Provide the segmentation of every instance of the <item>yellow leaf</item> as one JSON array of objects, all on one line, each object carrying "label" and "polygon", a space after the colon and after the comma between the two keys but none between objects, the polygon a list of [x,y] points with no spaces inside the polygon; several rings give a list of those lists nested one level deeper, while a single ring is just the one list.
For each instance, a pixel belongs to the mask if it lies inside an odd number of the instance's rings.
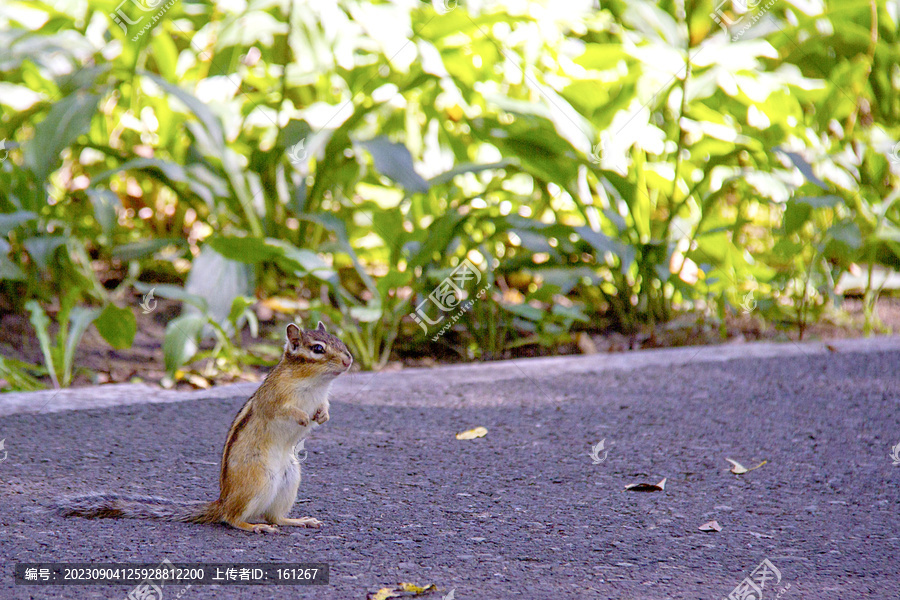
[{"label": "yellow leaf", "polygon": [[286,314],[292,314],[309,308],[309,302],[302,299],[299,300],[291,298],[277,297],[271,297],[260,301],[259,304],[275,312]]},{"label": "yellow leaf", "polygon": [[485,427],[476,427],[476,428],[461,432],[456,435],[456,439],[461,440],[469,440],[483,437],[487,435],[488,431]]},{"label": "yellow leaf", "polygon": [[407,592],[412,592],[416,594],[422,594],[427,592],[436,591],[436,584],[430,584],[424,587],[420,587],[414,584],[410,583],[400,583],[400,589]]},{"label": "yellow leaf", "polygon": [[209,389],[211,385],[209,381],[203,377],[198,375],[189,373],[184,376],[185,380],[195,387],[202,389]]},{"label": "yellow leaf", "polygon": [[434,583],[422,587],[409,583],[399,583],[396,587],[390,587],[382,588],[376,592],[367,594],[367,600],[389,600],[399,598],[405,598],[427,594],[438,590]]}]

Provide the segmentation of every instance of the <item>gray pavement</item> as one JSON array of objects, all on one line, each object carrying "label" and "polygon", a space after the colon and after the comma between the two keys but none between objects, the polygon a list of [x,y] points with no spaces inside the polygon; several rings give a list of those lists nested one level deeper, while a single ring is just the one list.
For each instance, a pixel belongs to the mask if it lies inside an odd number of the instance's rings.
[{"label": "gray pavement", "polygon": [[[276,535],[254,535],[223,527],[127,520],[62,519],[45,512],[53,497],[94,490],[153,494],[180,500],[213,499],[217,492],[217,462],[230,421],[254,386],[247,384],[187,395],[142,386],[107,386],[82,390],[0,396],[1,434],[8,456],[0,464],[0,545],[4,562],[0,598],[124,598],[130,586],[25,587],[13,584],[12,567],[18,562],[326,562],[332,566],[328,587],[193,586],[180,598],[314,598],[351,600],[402,581],[438,586],[437,599],[454,590],[454,599],[724,599],[767,558],[781,577],[765,582],[764,599],[900,599],[900,470],[888,455],[900,439],[900,336],[824,344],[749,344],[520,361],[375,374],[360,373],[338,379],[329,422],[311,436],[295,516],[313,515],[326,523],[321,530],[284,530]],[[625,492],[626,484],[667,480],[664,492]],[[484,438],[460,442],[455,434],[478,425],[490,430]],[[750,468],[765,460],[767,464],[742,476],[729,473],[728,457]],[[606,443],[597,465],[588,454],[601,439]],[[706,534],[697,528],[715,519],[723,530]],[[164,598],[173,598],[180,588],[166,586]]]}]

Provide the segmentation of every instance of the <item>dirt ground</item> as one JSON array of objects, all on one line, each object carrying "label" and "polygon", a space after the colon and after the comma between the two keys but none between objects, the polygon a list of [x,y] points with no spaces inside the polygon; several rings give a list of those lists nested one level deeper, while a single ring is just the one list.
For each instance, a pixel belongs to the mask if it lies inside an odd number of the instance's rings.
[{"label": "dirt ground", "polygon": [[[800,339],[796,327],[768,323],[756,316],[739,314],[727,317],[724,329],[717,321],[696,313],[684,313],[669,322],[627,336],[617,332],[584,331],[573,334],[571,341],[549,348],[538,346],[523,346],[501,358],[618,352],[642,349],[746,342],[759,340],[786,341]],[[73,387],[123,382],[159,384],[171,387],[172,382],[166,382],[162,348],[166,324],[178,315],[180,303],[158,298],[158,309],[146,315],[137,307],[134,312],[139,326],[132,348],[116,351],[104,341],[93,326],[86,332],[76,353],[76,370],[73,380]],[[261,380],[281,354],[282,319],[261,311],[259,338],[252,338],[245,327],[242,348],[250,350],[252,364],[236,366],[213,365],[210,360],[200,360],[185,368],[174,385],[178,389],[206,388],[218,384]],[[0,355],[36,364],[42,364],[42,355],[34,330],[25,315],[0,313]],[[862,299],[850,298],[845,300],[840,311],[835,311],[807,328],[802,337],[806,340],[828,340],[863,336],[863,320]],[[386,369],[391,370],[462,362],[455,352],[437,350],[433,356],[395,354]],[[900,297],[882,296],[875,307],[880,324],[876,333],[900,333]],[[0,378],[0,391],[8,391],[8,383]],[[50,387],[49,377],[41,379]]]}]

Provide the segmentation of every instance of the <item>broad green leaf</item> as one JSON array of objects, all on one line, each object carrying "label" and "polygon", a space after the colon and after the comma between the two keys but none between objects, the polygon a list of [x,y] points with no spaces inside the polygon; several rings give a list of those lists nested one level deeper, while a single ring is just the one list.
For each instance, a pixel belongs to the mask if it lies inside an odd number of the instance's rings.
[{"label": "broad green leaf", "polygon": [[37,179],[42,181],[58,166],[60,153],[81,135],[88,132],[93,117],[97,112],[97,104],[101,96],[79,92],[64,98],[56,103],[45,118],[36,126],[34,136],[24,147],[25,161]]},{"label": "broad green leaf", "polygon": [[267,262],[274,262],[287,272],[302,277],[310,274],[326,281],[335,275],[333,269],[314,252],[307,249],[298,248],[287,242],[271,238],[266,238],[227,236],[214,236],[208,240],[207,245],[226,258],[234,261],[252,265]]},{"label": "broad green leaf", "polygon": [[[206,302],[208,315],[213,322],[220,323],[225,320],[230,312],[235,297],[252,295],[255,277],[254,267],[226,258],[207,244],[194,259],[185,284],[185,291],[190,294],[204,298]],[[190,306],[186,312],[190,313],[194,309]]]},{"label": "broad green leaf", "polygon": [[117,195],[110,190],[102,189],[90,189],[86,191],[93,205],[95,218],[100,225],[104,233],[108,235],[115,229],[117,222],[117,209],[121,207],[121,203]]},{"label": "broad green leaf", "polygon": [[110,302],[100,313],[95,323],[98,331],[104,339],[108,343],[114,348],[119,350],[131,347],[137,330],[136,319],[131,309],[127,307],[120,308]]},{"label": "broad green leaf", "polygon": [[189,293],[179,286],[168,284],[147,284],[138,282],[133,285],[137,291],[145,295],[148,299],[148,306],[150,302],[149,295],[151,291],[154,297],[164,298],[178,301],[186,303],[195,307],[202,312],[207,312],[207,304],[205,299],[201,296]]},{"label": "broad green leaf", "polygon": [[118,246],[111,251],[112,256],[123,261],[130,261],[145,258],[162,249],[168,246],[174,245],[179,246],[185,244],[185,240],[178,238],[159,238],[157,239],[150,239]]},{"label": "broad green leaf", "polygon": [[67,239],[62,236],[47,236],[43,236],[30,238],[24,241],[23,245],[31,257],[41,269],[46,269],[55,251],[61,246],[65,245]]},{"label": "broad green leaf", "polygon": [[789,235],[799,230],[810,218],[812,214],[812,208],[809,204],[800,202],[792,202],[790,201],[786,204],[783,219],[784,234]]},{"label": "broad green leaf", "polygon": [[225,236],[217,235],[207,239],[207,245],[227,259],[248,264],[257,264],[263,262],[273,261],[275,258],[284,254],[284,249],[277,244],[269,243],[268,239],[248,236]]},{"label": "broad green leaf", "polygon": [[490,170],[504,169],[511,166],[515,166],[519,163],[514,159],[505,159],[498,162],[486,164],[467,163],[459,165],[449,170],[434,177],[426,182],[431,186],[440,185],[452,181],[455,176],[467,173],[477,173]]},{"label": "broad green leaf", "polygon": [[500,303],[503,309],[518,316],[533,322],[540,322],[544,317],[547,312],[543,310],[524,303],[520,304]]},{"label": "broad green leaf", "polygon": [[224,148],[224,135],[219,117],[213,113],[211,109],[192,94],[180,87],[169,82],[155,74],[147,72],[140,72],[142,76],[147,78],[183,103],[201,122],[208,137],[205,141],[213,148]]},{"label": "broad green leaf", "polygon": [[415,171],[412,156],[404,144],[390,142],[386,137],[379,137],[360,143],[371,154],[375,168],[382,174],[399,184],[410,193],[427,192],[430,188],[429,183],[425,180]]},{"label": "broad green leaf", "polygon": [[166,370],[169,376],[174,376],[175,371],[191,360],[199,349],[198,339],[203,328],[207,322],[205,317],[194,314],[181,316],[169,322],[166,327],[163,345],[163,350]]},{"label": "broad green leaf", "polygon": [[20,225],[37,219],[37,214],[30,211],[18,211],[11,213],[4,213],[0,214],[0,237],[6,237],[9,233],[11,231]]}]

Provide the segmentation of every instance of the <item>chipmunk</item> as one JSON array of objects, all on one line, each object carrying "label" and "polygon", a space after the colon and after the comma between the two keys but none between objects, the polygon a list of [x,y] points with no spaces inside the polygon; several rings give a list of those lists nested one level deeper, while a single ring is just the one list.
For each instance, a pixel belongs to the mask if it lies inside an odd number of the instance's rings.
[{"label": "chipmunk", "polygon": [[[136,518],[204,524],[221,522],[249,532],[277,532],[276,526],[320,527],[322,522],[311,517],[286,518],[296,499],[301,476],[300,464],[294,453],[295,446],[308,436],[314,424],[324,424],[329,418],[329,391],[334,378],[351,368],[352,357],[344,343],[326,331],[320,321],[316,330],[302,330],[292,322],[286,329],[286,342],[283,357],[237,414],[229,430],[223,450],[220,474],[220,497],[212,502],[178,502],[151,496],[125,496],[113,494],[95,494],[63,499],[56,507],[61,516],[79,516],[89,518]],[[266,523],[250,522],[261,519]]]}]

